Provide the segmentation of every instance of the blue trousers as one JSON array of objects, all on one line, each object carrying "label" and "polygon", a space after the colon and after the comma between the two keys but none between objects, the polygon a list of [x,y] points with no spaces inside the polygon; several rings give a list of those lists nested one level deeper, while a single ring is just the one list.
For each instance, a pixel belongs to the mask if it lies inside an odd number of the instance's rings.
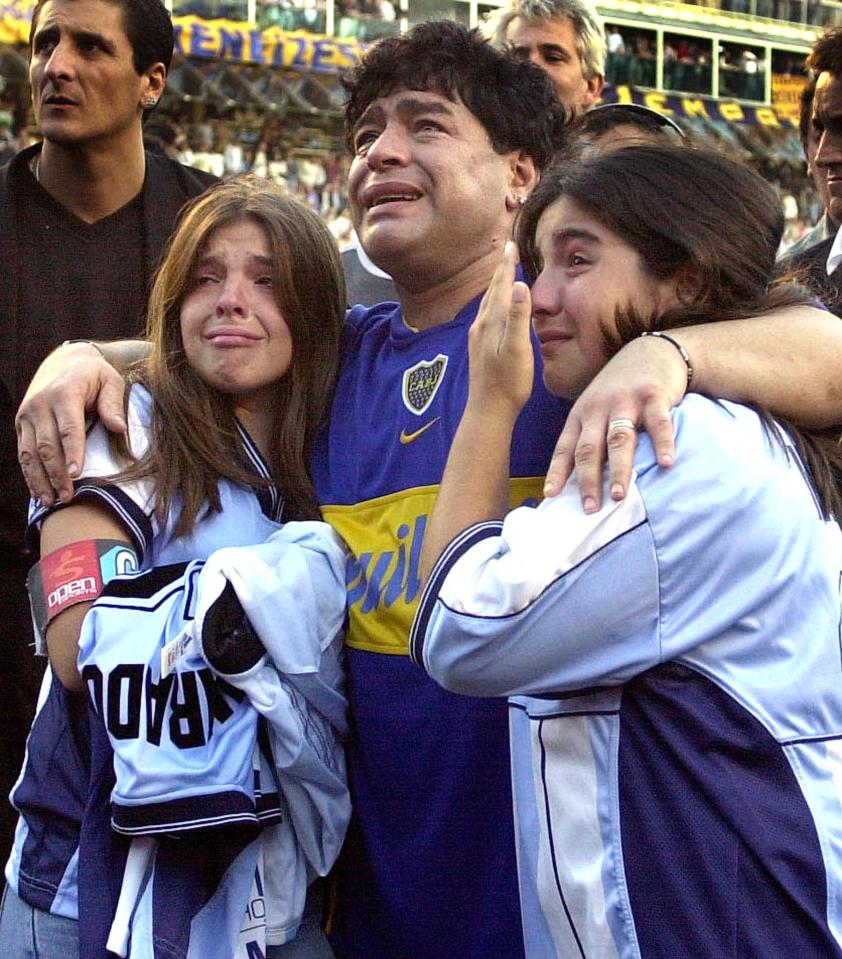
[{"label": "blue trousers", "polygon": [[74,959],[79,955],[78,932],[78,923],[74,920],[54,915],[32,907],[26,903],[7,885],[4,891],[0,913],[0,955],[5,959]]},{"label": "blue trousers", "polygon": [[[0,907],[0,958],[5,959],[79,959],[78,923],[74,920],[50,914],[27,904],[7,885]],[[268,946],[266,959],[333,959],[333,953],[320,927],[321,896],[309,896],[298,935],[294,940],[281,946]]]}]

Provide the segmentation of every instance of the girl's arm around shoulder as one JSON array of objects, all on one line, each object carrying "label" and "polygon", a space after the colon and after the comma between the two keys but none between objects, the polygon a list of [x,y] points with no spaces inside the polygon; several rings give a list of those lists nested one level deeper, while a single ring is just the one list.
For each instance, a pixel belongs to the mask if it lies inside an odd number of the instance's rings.
[{"label": "girl's arm around shoulder", "polygon": [[[842,392],[838,373],[842,359],[842,325],[834,315],[810,306],[791,306],[747,319],[688,326],[665,331],[685,349],[693,364],[692,390],[700,394],[760,405],[802,426],[812,428],[831,427],[842,422]],[[547,480],[549,491],[558,491],[575,469],[584,501],[598,507],[601,494],[601,473],[606,454],[606,425],[615,418],[628,418],[643,425],[654,441],[662,466],[676,460],[669,410],[679,401],[687,383],[687,366],[678,351],[663,338],[651,337],[635,338],[610,360],[575,404],[553,454]],[[625,431],[615,433],[607,455],[618,498],[623,496],[633,457],[635,434]]]}]

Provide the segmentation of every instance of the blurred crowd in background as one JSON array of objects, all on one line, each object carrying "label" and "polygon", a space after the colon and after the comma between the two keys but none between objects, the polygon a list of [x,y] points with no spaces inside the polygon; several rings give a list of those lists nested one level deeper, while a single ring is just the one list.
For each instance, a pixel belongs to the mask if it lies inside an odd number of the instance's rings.
[{"label": "blurred crowd in background", "polygon": [[[274,179],[305,200],[325,219],[340,246],[352,240],[345,188],[348,163],[341,132],[342,89],[336,78],[278,70],[268,66],[176,57],[170,74],[167,93],[144,130],[149,147],[218,176],[249,171]],[[787,219],[786,244],[792,243],[815,223],[822,209],[807,170],[796,127],[726,122],[703,115],[674,117],[690,137],[753,167],[779,189]],[[714,55],[709,39],[665,33],[661,88],[693,96],[711,94],[712,60],[716,56],[719,97],[764,102],[768,70],[803,77],[803,56],[791,55],[791,63],[780,61],[782,53],[769,65],[763,48],[722,41]],[[606,87],[655,88],[658,66],[653,31],[608,23],[607,29]],[[23,68],[17,64],[19,79],[0,77],[0,164],[35,139]],[[335,34],[372,40],[398,30],[399,0],[336,0]],[[259,17],[267,24],[316,32],[324,28],[324,4],[316,0],[259,0]],[[796,18],[824,15],[824,5],[777,4],[763,0],[721,0],[720,9],[764,15]],[[177,12],[219,17],[238,12],[219,0],[187,0]]]},{"label": "blurred crowd in background", "polygon": [[[339,146],[329,151],[322,145],[308,149],[291,145],[288,124],[278,117],[241,116],[236,109],[228,116],[207,116],[196,123],[189,115],[190,111],[176,106],[168,112],[157,111],[146,128],[147,145],[182,162],[219,176],[250,171],[277,181],[305,200],[325,219],[340,246],[351,240],[345,185],[349,159]],[[721,123],[697,117],[677,119],[689,136],[753,166],[780,191],[787,221],[785,244],[792,243],[814,224],[822,211],[812,180],[807,175],[795,132]],[[16,135],[13,111],[0,105],[0,164],[36,139],[35,131],[23,123]]]}]

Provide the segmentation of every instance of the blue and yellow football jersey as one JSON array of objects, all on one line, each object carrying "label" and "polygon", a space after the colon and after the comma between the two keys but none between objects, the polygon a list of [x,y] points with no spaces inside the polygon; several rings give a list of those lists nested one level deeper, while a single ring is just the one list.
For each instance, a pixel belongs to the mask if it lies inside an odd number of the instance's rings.
[{"label": "blue and yellow football jersey", "polygon": [[[477,298],[448,323],[416,333],[406,326],[396,303],[350,311],[344,357],[331,418],[315,453],[314,474],[324,516],[346,540],[351,552],[347,576],[350,623],[347,660],[352,729],[348,747],[349,777],[356,814],[341,862],[334,936],[340,952],[348,959],[443,959],[499,956],[514,959],[523,953],[512,820],[506,702],[469,699],[444,692],[408,659],[408,635],[420,591],[418,564],[425,527],[468,393],[467,332],[480,304]],[[536,378],[535,392],[517,423],[513,443],[511,497],[513,505],[537,500],[566,409]]]}]

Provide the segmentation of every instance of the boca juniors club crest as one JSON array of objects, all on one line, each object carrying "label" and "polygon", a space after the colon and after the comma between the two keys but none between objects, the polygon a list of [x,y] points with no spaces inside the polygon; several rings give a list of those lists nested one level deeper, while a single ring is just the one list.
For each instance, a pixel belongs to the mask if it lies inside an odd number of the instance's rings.
[{"label": "boca juniors club crest", "polygon": [[421,415],[429,408],[444,377],[448,361],[448,356],[440,354],[430,361],[423,361],[404,371],[402,385],[402,396],[404,404],[409,411],[417,415]]}]

